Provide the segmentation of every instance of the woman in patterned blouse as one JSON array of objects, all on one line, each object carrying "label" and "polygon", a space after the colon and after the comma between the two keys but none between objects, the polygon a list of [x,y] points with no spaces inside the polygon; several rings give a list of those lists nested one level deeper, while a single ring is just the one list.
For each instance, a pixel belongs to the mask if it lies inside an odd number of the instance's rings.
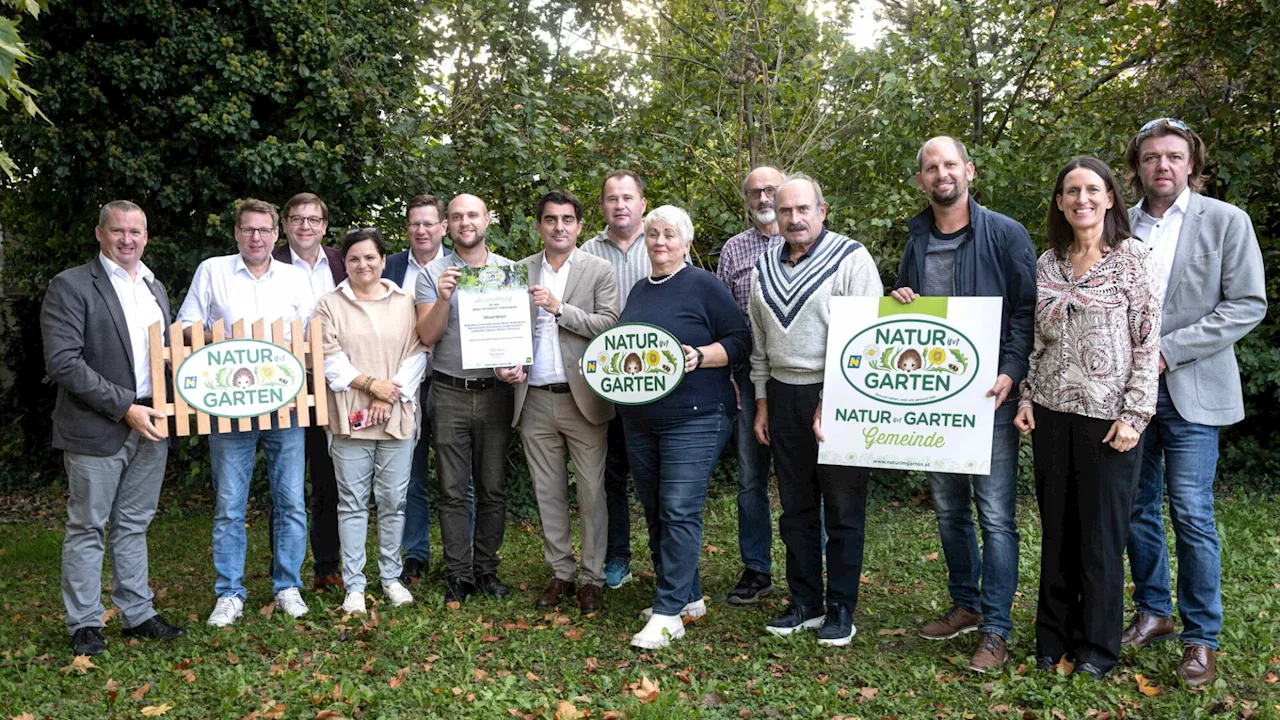
[{"label": "woman in patterned blouse", "polygon": [[1059,174],[1046,224],[1050,249],[1038,259],[1035,341],[1015,423],[1024,435],[1033,433],[1036,490],[1043,531],[1036,639],[1038,666],[1052,668],[1065,654],[1075,661],[1077,671],[1099,679],[1117,663],[1123,622],[1123,554],[1141,459],[1142,433],[1154,413],[1157,393],[1161,312],[1148,252],[1132,235],[1121,190],[1108,166],[1093,157],[1081,157],[1069,163]]}]

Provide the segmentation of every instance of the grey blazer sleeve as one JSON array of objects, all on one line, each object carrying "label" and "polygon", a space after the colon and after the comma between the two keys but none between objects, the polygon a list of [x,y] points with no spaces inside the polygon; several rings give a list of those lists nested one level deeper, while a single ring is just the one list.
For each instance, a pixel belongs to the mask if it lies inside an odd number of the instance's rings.
[{"label": "grey blazer sleeve", "polygon": [[50,283],[41,310],[41,328],[47,374],[55,383],[90,408],[115,422],[121,421],[135,398],[135,390],[112,383],[83,359],[88,308],[84,293],[95,291],[88,279],[78,287],[64,275],[59,275]]},{"label": "grey blazer sleeve", "polygon": [[588,340],[607,329],[617,324],[619,313],[619,304],[616,283],[611,268],[593,267],[589,265],[588,269],[595,277],[583,277],[584,283],[588,281],[593,294],[595,312],[588,312],[567,302],[563,303],[560,318],[558,322],[561,327]]}]

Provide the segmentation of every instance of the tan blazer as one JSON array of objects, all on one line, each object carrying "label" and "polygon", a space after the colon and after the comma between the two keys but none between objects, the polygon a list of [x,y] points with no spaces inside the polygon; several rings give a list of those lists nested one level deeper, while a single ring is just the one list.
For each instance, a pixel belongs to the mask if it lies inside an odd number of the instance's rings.
[{"label": "tan blazer", "polygon": [[[566,377],[576,404],[585,418],[594,425],[610,421],[615,415],[614,406],[593,392],[581,374],[580,360],[591,338],[618,323],[620,302],[612,266],[608,261],[579,250],[574,253],[562,300],[563,306],[558,322],[560,349]],[[542,284],[541,271],[545,253],[540,252],[518,261],[528,267],[528,279],[530,286]],[[528,380],[515,385],[515,401],[513,427],[519,424],[524,400],[528,391]],[[530,298],[529,304],[532,322],[536,326],[538,308]]]}]

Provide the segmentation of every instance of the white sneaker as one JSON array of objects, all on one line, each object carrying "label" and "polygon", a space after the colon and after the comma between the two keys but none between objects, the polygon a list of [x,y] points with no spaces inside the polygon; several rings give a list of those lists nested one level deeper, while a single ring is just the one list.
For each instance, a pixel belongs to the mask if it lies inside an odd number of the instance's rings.
[{"label": "white sneaker", "polygon": [[400,581],[393,581],[382,585],[383,589],[393,607],[400,607],[408,605],[413,602],[413,598],[410,592],[404,586]]},{"label": "white sneaker", "polygon": [[360,592],[348,592],[342,606],[343,613],[348,615],[359,614],[367,614],[364,592]]},{"label": "white sneaker", "polygon": [[[692,623],[706,615],[707,611],[706,602],[706,597],[697,601],[686,604],[682,609],[680,613],[680,617],[685,624]],[[639,614],[640,619],[647,622],[654,614],[652,606],[642,610]]]},{"label": "white sneaker", "polygon": [[236,596],[227,596],[217,599],[214,609],[208,619],[207,624],[214,627],[225,627],[231,625],[243,615],[243,601]]},{"label": "white sneaker", "polygon": [[308,607],[301,597],[298,588],[288,588],[279,592],[275,596],[279,608],[292,617],[297,618],[301,617],[309,611]]},{"label": "white sneaker", "polygon": [[684,623],[680,616],[653,614],[643,629],[632,637],[630,643],[634,647],[645,649],[654,649],[666,647],[673,641],[681,638],[685,633]]}]

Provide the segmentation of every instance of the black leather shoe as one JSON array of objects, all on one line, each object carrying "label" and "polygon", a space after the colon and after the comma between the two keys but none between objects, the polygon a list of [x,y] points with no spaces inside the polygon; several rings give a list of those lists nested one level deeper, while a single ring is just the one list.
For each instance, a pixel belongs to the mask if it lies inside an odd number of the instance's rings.
[{"label": "black leather shoe", "polygon": [[81,655],[96,656],[102,654],[108,648],[101,632],[101,627],[86,627],[76,630],[71,639],[73,651],[77,656]]},{"label": "black leather shoe", "polygon": [[1073,675],[1083,675],[1090,678],[1095,681],[1102,681],[1107,672],[1088,662],[1084,662],[1075,666]]},{"label": "black leather shoe", "polygon": [[407,558],[404,563],[401,578],[400,576],[401,583],[407,587],[411,586],[420,581],[423,569],[423,564],[421,560],[414,558]]},{"label": "black leather shoe", "polygon": [[830,603],[822,627],[818,629],[817,636],[819,645],[840,647],[850,643],[856,632],[852,617],[852,612],[847,605]]},{"label": "black leather shoe", "polygon": [[728,603],[739,605],[753,604],[762,598],[771,594],[774,589],[771,580],[772,575],[745,568],[738,583],[729,593],[726,599]]},{"label": "black leather shoe", "polygon": [[136,626],[124,629],[121,634],[127,637],[135,636],[161,640],[167,640],[185,636],[185,630],[170,624],[160,615],[156,614],[146,621]]},{"label": "black leather shoe", "polygon": [[499,580],[496,574],[477,576],[476,588],[485,595],[496,598],[505,598],[509,593],[509,587]]},{"label": "black leather shoe", "polygon": [[455,577],[446,577],[445,582],[446,587],[444,597],[445,603],[456,602],[464,602],[468,597],[476,592],[476,586],[472,583],[464,579]]},{"label": "black leather shoe", "polygon": [[787,636],[795,632],[822,627],[824,623],[825,607],[821,606],[810,608],[802,606],[793,601],[789,607],[788,611],[781,616],[768,622],[765,629],[768,633],[778,636]]}]

